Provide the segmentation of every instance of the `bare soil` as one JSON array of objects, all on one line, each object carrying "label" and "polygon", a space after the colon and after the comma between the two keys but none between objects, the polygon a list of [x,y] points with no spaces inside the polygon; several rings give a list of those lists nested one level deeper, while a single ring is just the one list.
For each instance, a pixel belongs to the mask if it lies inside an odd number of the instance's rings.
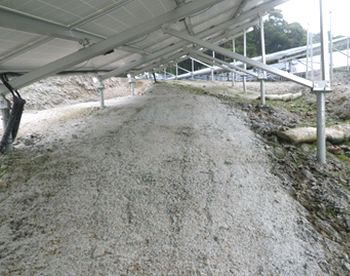
[{"label": "bare soil", "polygon": [[[316,144],[291,145],[279,139],[277,134],[281,131],[302,126],[316,126],[316,99],[315,95],[301,87],[290,83],[267,83],[268,93],[275,94],[288,92],[304,92],[304,97],[288,102],[268,101],[266,107],[261,107],[257,98],[259,94],[259,83],[248,83],[248,93],[243,93],[240,83],[233,90],[229,83],[185,82],[174,82],[176,86],[183,88],[187,87],[197,94],[206,94],[216,97],[236,109],[240,109],[248,115],[247,122],[251,125],[251,129],[257,133],[265,144],[274,167],[273,172],[280,177],[287,191],[301,204],[308,210],[307,219],[322,236],[328,264],[327,273],[331,275],[349,275],[350,269],[350,141],[340,144],[327,143],[327,152],[328,164],[323,166],[319,165],[316,159]],[[350,104],[350,97],[349,72],[336,72],[333,91],[327,95],[327,126],[348,122],[346,106]]]},{"label": "bare soil", "polygon": [[27,114],[14,153],[1,157],[0,220],[0,275],[330,275],[335,270],[328,256],[331,249],[309,216],[311,212],[286,190],[286,183],[292,183],[287,172],[276,171],[276,162],[269,157],[270,148],[251,129],[249,107],[248,116],[226,100],[194,93],[193,89],[169,84],[159,84],[142,96],[122,98],[107,101],[107,109],[100,110],[97,103],[90,103]]}]

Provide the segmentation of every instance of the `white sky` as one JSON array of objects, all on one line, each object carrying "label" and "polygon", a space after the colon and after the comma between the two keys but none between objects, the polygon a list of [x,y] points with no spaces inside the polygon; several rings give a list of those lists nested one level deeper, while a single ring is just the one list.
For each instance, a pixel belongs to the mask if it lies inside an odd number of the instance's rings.
[{"label": "white sky", "polygon": [[[320,28],[319,17],[319,0],[291,0],[275,8],[281,9],[283,13],[285,19],[290,23],[295,22],[299,22],[305,29],[309,28],[313,33],[319,33]],[[332,31],[334,36],[339,35],[346,35],[350,36],[350,0],[323,0],[324,5],[328,5],[328,9],[332,11]],[[330,25],[329,23],[326,25]]]}]

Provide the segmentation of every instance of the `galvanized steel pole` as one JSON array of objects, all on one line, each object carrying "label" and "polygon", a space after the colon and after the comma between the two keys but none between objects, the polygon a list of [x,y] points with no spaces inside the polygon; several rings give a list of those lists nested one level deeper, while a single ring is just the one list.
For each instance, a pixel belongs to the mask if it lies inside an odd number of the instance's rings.
[{"label": "galvanized steel pole", "polygon": [[305,78],[308,79],[309,79],[309,64],[310,48],[310,33],[309,28],[308,26],[307,35],[307,42],[306,59],[306,65]]},{"label": "galvanized steel pole", "polygon": [[214,70],[214,68],[213,68],[215,65],[215,61],[214,60],[216,56],[215,53],[215,51],[212,51],[213,62],[213,66],[211,70],[211,77],[212,81],[215,81]]},{"label": "galvanized steel pole", "polygon": [[[243,48],[244,54],[243,54],[246,58],[247,54],[247,39],[246,30],[244,30],[243,35]],[[243,79],[243,89],[244,93],[247,93],[246,82],[246,77],[244,74]],[[247,65],[245,62],[244,64],[244,68],[246,71],[247,67]]]},{"label": "galvanized steel pole", "polygon": [[[265,39],[264,24],[262,15],[261,17],[260,15],[259,21],[260,25],[261,43],[262,61],[263,64],[266,64],[266,58]],[[267,72],[263,71],[262,76],[260,80],[261,99],[261,104],[263,107],[266,103],[266,84],[265,86],[266,73]]]},{"label": "galvanized steel pole", "polygon": [[333,42],[332,25],[332,12],[330,12],[329,15],[330,20],[329,39],[329,44],[330,50],[329,48],[330,62],[330,68],[329,66],[330,74],[330,79],[331,85],[333,82],[334,69],[333,58]]},{"label": "galvanized steel pole", "polygon": [[349,52],[350,44],[349,46],[350,42],[349,37],[347,37],[347,70],[348,72],[350,68],[349,59]]},{"label": "galvanized steel pole", "polygon": [[314,33],[310,32],[310,54],[311,70],[311,80],[314,81],[314,57],[313,40],[313,34]]},{"label": "galvanized steel pole", "polygon": [[191,79],[194,80],[194,61],[191,57]]},{"label": "galvanized steel pole", "polygon": [[[232,87],[236,86],[235,85],[235,78],[236,76],[234,72],[232,72]],[[233,39],[232,42],[232,49],[234,53],[236,52],[236,48],[235,39]],[[234,58],[233,61],[234,66],[236,61]]]},{"label": "galvanized steel pole", "polygon": [[328,13],[327,13],[323,4],[323,0],[320,0],[320,23],[321,45],[321,68],[322,80],[323,84],[317,89],[314,88],[314,92],[317,94],[317,158],[320,163],[325,164],[326,162],[326,125],[325,102],[325,93],[331,90],[330,81],[330,73],[329,48],[328,50],[329,42],[327,38],[326,24],[325,19]]}]

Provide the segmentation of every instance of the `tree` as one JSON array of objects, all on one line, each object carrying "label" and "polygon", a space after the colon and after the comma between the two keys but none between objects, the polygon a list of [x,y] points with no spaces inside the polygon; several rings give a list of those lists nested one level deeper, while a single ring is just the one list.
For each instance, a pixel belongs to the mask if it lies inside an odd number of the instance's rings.
[{"label": "tree", "polygon": [[[300,46],[306,45],[307,39],[307,33],[299,23],[293,23],[289,24],[283,17],[282,10],[274,9],[269,12],[266,20],[264,21],[265,35],[266,53],[272,53]],[[253,26],[253,31],[247,33],[247,56],[252,57],[261,56],[261,49],[260,26]],[[236,52],[243,55],[243,36],[236,38]],[[221,46],[232,51],[232,41],[228,41]],[[183,67],[191,70],[191,64],[189,60],[182,63]],[[223,56],[217,53],[216,57],[230,62],[232,59]],[[203,67],[202,65],[196,64],[196,70]],[[209,50],[205,53],[212,55],[212,51]]]},{"label": "tree", "polygon": [[[283,17],[283,15],[280,10],[275,9],[269,12],[267,20],[264,22],[266,51],[267,53],[271,53],[288,49],[304,45],[306,44],[307,33],[299,23],[293,23],[289,24]],[[247,33],[247,55],[250,57],[261,55],[261,51],[260,26],[254,26],[253,31]],[[241,54],[243,54],[243,37],[239,37],[236,41],[236,51]],[[228,48],[229,42],[224,45]]]}]

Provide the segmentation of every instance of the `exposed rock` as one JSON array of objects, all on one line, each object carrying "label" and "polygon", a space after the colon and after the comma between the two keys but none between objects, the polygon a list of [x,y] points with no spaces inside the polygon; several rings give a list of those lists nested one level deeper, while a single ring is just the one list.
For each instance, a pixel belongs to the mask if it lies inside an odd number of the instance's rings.
[{"label": "exposed rock", "polygon": [[[314,143],[317,139],[317,129],[313,127],[303,127],[297,128],[289,129],[285,131],[278,131],[277,136],[283,140],[296,144],[307,143]],[[329,141],[333,144],[339,144],[350,139],[350,125],[346,124],[342,125],[338,125],[328,128],[326,128],[326,135],[327,141]]]},{"label": "exposed rock", "polygon": [[278,94],[272,94],[266,95],[266,99],[268,100],[272,100],[289,101],[294,100],[299,98],[303,96],[303,93],[301,92],[299,92],[297,93]]},{"label": "exposed rock", "polygon": [[310,127],[306,127],[302,128],[297,128],[291,129],[277,133],[278,137],[286,141],[291,142],[296,144],[307,143],[311,143],[315,141],[316,141],[316,128]]}]

